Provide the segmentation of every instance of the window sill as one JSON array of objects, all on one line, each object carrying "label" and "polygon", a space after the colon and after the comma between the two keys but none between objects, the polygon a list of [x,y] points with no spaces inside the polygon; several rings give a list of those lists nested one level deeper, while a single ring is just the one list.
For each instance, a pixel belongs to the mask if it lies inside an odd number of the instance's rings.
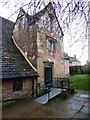
[{"label": "window sill", "polygon": [[23,90],[18,90],[20,91],[13,91],[13,93],[23,92],[21,91]]}]

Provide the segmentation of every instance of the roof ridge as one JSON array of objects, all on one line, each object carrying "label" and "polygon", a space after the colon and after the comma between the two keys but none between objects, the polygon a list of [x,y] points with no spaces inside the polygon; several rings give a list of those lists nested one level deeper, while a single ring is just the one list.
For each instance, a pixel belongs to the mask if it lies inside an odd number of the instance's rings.
[{"label": "roof ridge", "polygon": [[40,16],[42,16],[43,12],[44,14],[45,12],[46,11],[48,7],[52,7],[49,9],[52,9],[54,14],[59,27],[61,31],[62,37],[64,35],[62,29],[60,25],[57,17],[56,14],[55,10],[53,6],[53,3],[50,1],[45,7],[34,15],[32,15],[32,16],[27,13],[26,14],[31,17],[32,17],[33,22],[35,19],[36,18]]}]

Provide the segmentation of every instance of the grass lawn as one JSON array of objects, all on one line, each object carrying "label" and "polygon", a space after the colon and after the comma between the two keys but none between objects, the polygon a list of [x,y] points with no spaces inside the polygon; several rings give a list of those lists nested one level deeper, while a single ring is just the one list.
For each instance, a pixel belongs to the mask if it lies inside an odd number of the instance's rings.
[{"label": "grass lawn", "polygon": [[90,90],[90,74],[83,74],[79,75],[74,75],[69,77],[71,82],[72,80],[74,82],[73,85],[76,89],[85,90]]}]

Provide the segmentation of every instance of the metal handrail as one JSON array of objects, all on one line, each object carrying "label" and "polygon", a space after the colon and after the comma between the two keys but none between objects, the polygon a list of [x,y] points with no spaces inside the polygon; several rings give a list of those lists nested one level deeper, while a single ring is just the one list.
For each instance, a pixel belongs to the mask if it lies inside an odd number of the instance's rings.
[{"label": "metal handrail", "polygon": [[[37,91],[38,94],[43,93],[43,94],[47,92],[49,91],[47,90],[49,90],[53,87],[58,87],[62,89],[64,89],[64,85],[67,84],[67,88],[66,88],[67,90],[70,86],[70,84],[72,84],[68,78],[60,78],[62,79],[56,78],[58,79],[55,79],[52,81],[53,82],[46,85],[45,86],[45,82],[43,81],[40,82],[35,84],[34,85],[33,89],[36,90],[37,88],[38,93]],[[47,80],[47,82],[49,81],[51,80]]]}]

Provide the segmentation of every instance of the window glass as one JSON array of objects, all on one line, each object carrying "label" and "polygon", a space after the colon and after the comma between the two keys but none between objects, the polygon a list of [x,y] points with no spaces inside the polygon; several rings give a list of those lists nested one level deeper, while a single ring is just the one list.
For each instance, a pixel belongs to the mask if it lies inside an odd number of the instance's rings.
[{"label": "window glass", "polygon": [[47,44],[47,46],[48,50],[53,51],[55,51],[55,43],[53,39],[48,39]]},{"label": "window glass", "polygon": [[54,50],[54,42],[52,42],[51,49],[53,52]]},{"label": "window glass", "polygon": [[48,39],[48,50],[51,50],[51,43]]}]

